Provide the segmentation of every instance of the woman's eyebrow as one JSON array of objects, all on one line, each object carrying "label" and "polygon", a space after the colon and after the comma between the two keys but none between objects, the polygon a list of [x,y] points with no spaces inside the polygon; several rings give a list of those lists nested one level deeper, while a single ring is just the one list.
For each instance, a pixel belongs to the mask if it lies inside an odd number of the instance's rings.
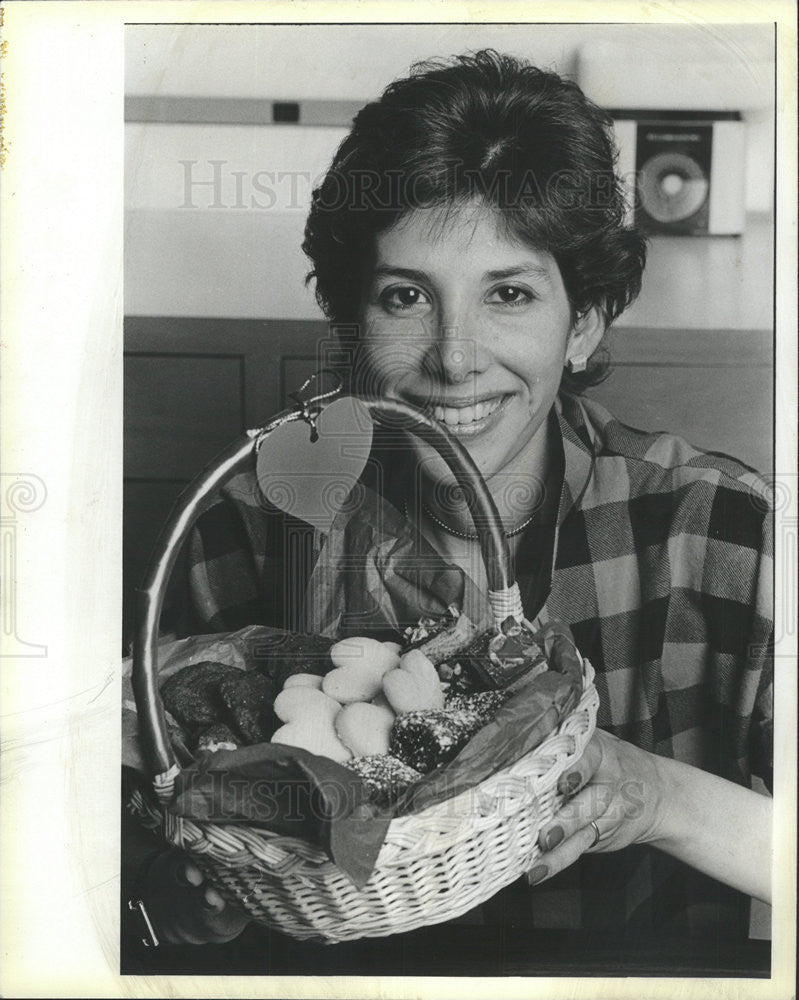
[{"label": "woman's eyebrow", "polygon": [[549,272],[545,267],[529,263],[525,263],[505,268],[486,271],[483,276],[484,281],[493,281],[504,280],[516,277],[528,276],[538,278],[542,278],[548,281],[550,277]]},{"label": "woman's eyebrow", "polygon": [[372,278],[387,277],[399,277],[419,282],[428,280],[428,276],[424,271],[389,265],[378,265],[372,270]]}]

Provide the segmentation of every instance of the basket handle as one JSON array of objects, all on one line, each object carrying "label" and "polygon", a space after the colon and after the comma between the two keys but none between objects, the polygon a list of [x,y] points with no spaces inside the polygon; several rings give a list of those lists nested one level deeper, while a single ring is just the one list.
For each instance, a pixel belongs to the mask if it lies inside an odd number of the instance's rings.
[{"label": "basket handle", "polygon": [[[261,429],[247,433],[246,438],[237,440],[212,460],[179,496],[155,544],[142,585],[136,593],[132,665],[132,684],[138,713],[142,747],[153,775],[169,785],[177,770],[177,761],[169,740],[165,716],[158,685],[157,652],[158,630],[163,602],[170,576],[182,546],[199,517],[215,500],[217,489],[235,473],[244,469],[262,440],[283,423],[309,418],[307,407],[282,411]],[[481,474],[468,452],[441,424],[414,407],[399,401],[360,399],[375,421],[385,426],[396,426],[413,433],[432,445],[446,462],[462,491],[474,522],[487,574],[489,597],[497,626],[510,615],[521,618],[522,612],[518,587],[513,578],[508,543],[496,505]]]}]

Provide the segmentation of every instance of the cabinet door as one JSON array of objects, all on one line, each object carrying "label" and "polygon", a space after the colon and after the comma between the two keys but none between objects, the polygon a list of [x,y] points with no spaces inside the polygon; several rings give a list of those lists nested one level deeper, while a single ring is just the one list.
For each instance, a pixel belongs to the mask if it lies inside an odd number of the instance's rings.
[{"label": "cabinet door", "polygon": [[[297,388],[315,369],[328,347],[326,324],[309,321],[258,321],[131,317],[125,325],[123,594],[123,635],[127,644],[133,631],[133,590],[141,581],[159,531],[181,491],[214,456],[249,427],[257,427],[286,405],[287,393]],[[177,611],[184,597],[178,587],[169,594],[161,621],[166,632],[179,626]],[[182,572],[179,564],[173,575],[179,581]]]},{"label": "cabinet door", "polygon": [[773,468],[773,356],[771,331],[752,330],[718,330],[620,329],[610,336],[611,371],[607,380],[587,393],[608,408],[619,420],[647,431],[662,430],[677,434],[698,448],[725,453],[766,474]]}]

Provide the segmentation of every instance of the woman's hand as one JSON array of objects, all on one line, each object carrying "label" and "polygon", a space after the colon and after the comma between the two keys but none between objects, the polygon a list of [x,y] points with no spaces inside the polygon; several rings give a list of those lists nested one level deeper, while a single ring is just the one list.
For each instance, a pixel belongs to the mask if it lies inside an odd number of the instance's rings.
[{"label": "woman's hand", "polygon": [[649,844],[726,884],[766,902],[771,902],[771,863],[772,799],[682,762],[650,753],[597,729],[579,762],[559,779],[559,788],[567,797],[562,807],[538,835],[542,854],[527,878],[531,884],[539,883],[573,864],[582,854],[615,851],[633,844]]},{"label": "woman's hand", "polygon": [[574,863],[581,854],[618,850],[634,843],[655,842],[660,834],[660,820],[667,791],[655,756],[600,730],[596,730],[578,763],[559,778],[559,789],[567,798],[560,810],[539,834],[539,844],[543,853],[536,866],[527,876],[532,885],[550,877]]},{"label": "woman's hand", "polygon": [[205,883],[202,873],[181,850],[170,850],[159,856],[152,864],[147,874],[143,895],[148,912],[160,941],[172,944],[226,943],[238,936],[250,920],[246,913],[226,902],[218,891]]}]

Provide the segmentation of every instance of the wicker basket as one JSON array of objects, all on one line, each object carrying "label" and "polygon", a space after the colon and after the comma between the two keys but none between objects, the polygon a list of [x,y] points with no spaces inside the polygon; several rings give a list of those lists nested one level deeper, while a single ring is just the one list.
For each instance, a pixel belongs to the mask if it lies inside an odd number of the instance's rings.
[{"label": "wicker basket", "polygon": [[[578,706],[536,750],[467,791],[415,813],[392,820],[370,879],[360,891],[322,850],[303,841],[239,823],[201,822],[175,817],[162,807],[170,800],[179,768],[168,739],[157,681],[156,640],[162,600],[175,557],[190,528],[221,482],[251,459],[258,442],[279,425],[293,419],[312,420],[315,413],[308,405],[280,414],[269,425],[224,452],[184,493],[158,542],[144,588],[138,594],[133,680],[143,747],[150,764],[159,805],[138,791],[129,803],[145,825],[158,830],[166,841],[187,851],[211,882],[254,918],[297,938],[332,942],[387,935],[449,920],[480,904],[533,866],[539,854],[538,834],[562,803],[556,788],[559,776],[578,760],[594,731],[598,701],[591,664],[583,660],[583,691]],[[395,421],[429,441],[443,455],[465,493],[478,531],[489,582],[489,594],[498,623],[512,613],[523,619],[518,589],[510,576],[507,544],[494,503],[469,455],[441,426],[409,406],[367,402],[374,419]]]}]

